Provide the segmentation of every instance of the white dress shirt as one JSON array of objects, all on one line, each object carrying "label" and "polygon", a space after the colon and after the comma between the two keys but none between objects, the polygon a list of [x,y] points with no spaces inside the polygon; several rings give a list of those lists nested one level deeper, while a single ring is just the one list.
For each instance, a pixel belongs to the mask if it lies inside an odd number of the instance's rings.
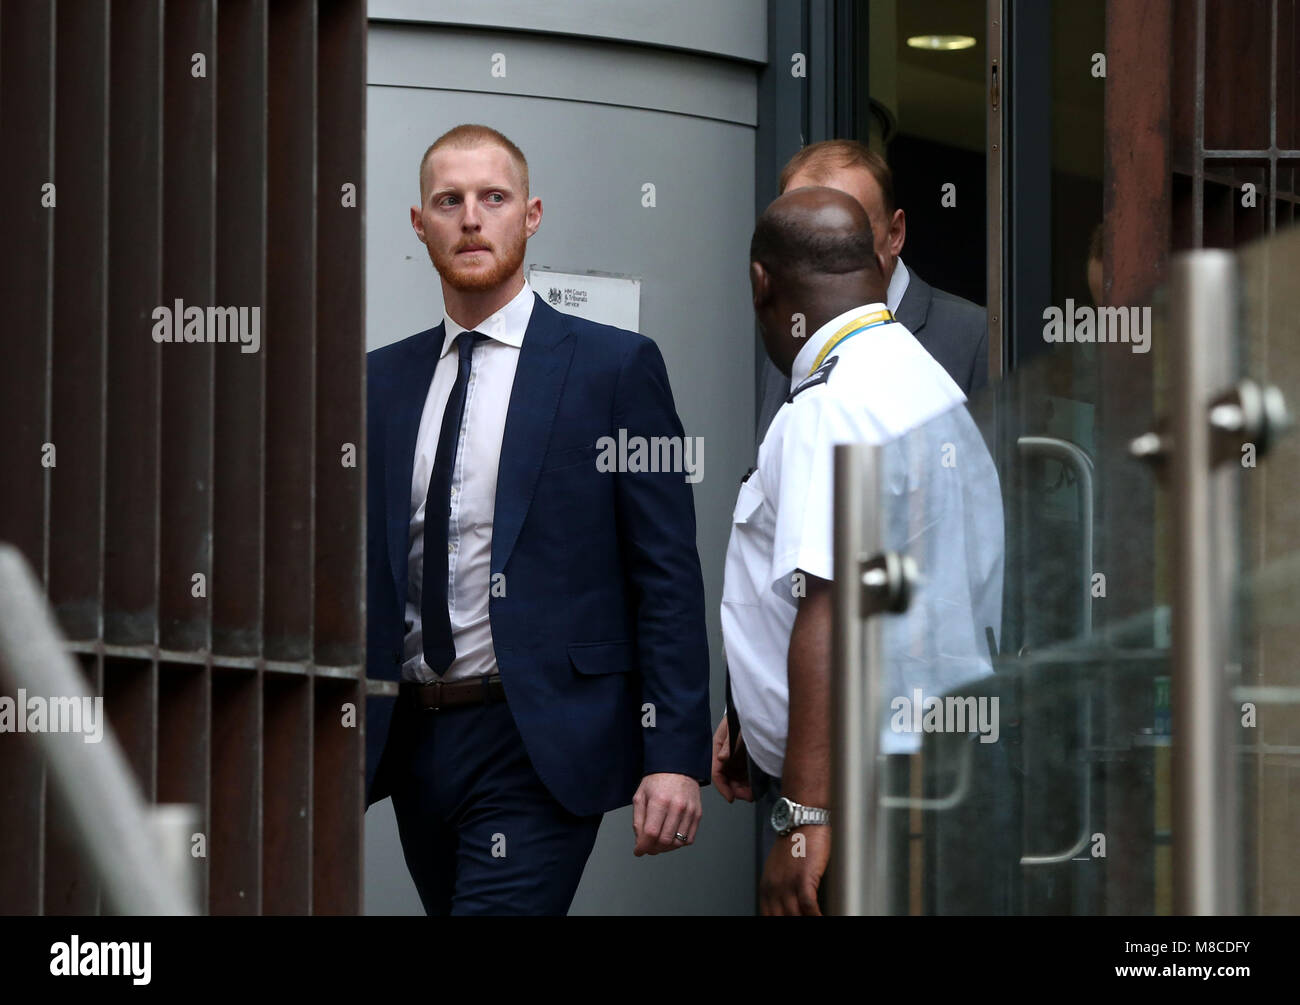
[{"label": "white dress shirt", "polygon": [[886,293],[886,305],[891,312],[897,313],[900,304],[909,284],[910,274],[902,259],[898,257],[895,261],[894,271],[890,279]]},{"label": "white dress shirt", "polygon": [[[452,472],[448,540],[447,600],[456,658],[441,680],[460,680],[498,672],[489,619],[492,535],[497,477],[504,427],[521,347],[534,305],[534,292],[525,282],[516,297],[474,329],[487,337],[474,348],[456,462]],[[457,335],[467,330],[449,315],[445,315],[445,337],[424,404],[417,436],[411,487],[407,602],[402,679],[426,682],[438,679],[423,658],[421,613],[423,578],[425,502],[437,451],[442,418],[458,369]]]},{"label": "white dress shirt", "polygon": [[[797,393],[778,410],[759,450],[757,467],[740,486],[725,563],[721,618],[734,703],[748,751],[759,768],[776,778],[783,775],[788,727],[788,651],[800,593],[792,577],[796,571],[825,580],[833,579],[833,448],[836,443],[863,442],[886,445],[882,461],[887,549],[905,552],[917,561],[922,579],[906,614],[886,616],[883,640],[886,666],[880,669],[884,712],[897,694],[912,698],[914,687],[936,696],[992,671],[984,626],[1000,631],[1003,548],[1002,505],[996,470],[957,385],[902,324],[886,321],[843,340],[826,359],[835,365],[799,389],[831,336],[886,305],[877,303],[858,307],[827,322],[808,339],[792,365],[791,386]],[[882,717],[882,751],[902,754],[919,748],[919,736],[891,732]]]}]

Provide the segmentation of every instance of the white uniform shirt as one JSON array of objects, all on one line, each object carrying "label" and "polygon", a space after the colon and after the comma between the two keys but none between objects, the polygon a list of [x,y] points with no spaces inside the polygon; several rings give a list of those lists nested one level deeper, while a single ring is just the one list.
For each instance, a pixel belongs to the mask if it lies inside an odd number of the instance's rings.
[{"label": "white uniform shirt", "polygon": [[[441,680],[454,681],[498,672],[489,619],[491,545],[497,477],[504,427],[522,342],[534,306],[534,293],[527,283],[510,302],[473,329],[487,336],[474,349],[456,462],[452,473],[448,538],[448,608],[457,657]],[[443,413],[457,374],[459,353],[454,339],[467,329],[446,314],[444,342],[426,398],[418,430],[411,486],[407,600],[402,679],[426,682],[436,679],[423,657],[421,602],[423,584],[425,503],[437,449]]]},{"label": "white uniform shirt", "polygon": [[[907,613],[887,618],[881,709],[887,713],[894,695],[913,697],[914,686],[934,696],[992,671],[984,626],[1000,633],[1003,539],[1001,495],[994,466],[958,386],[901,323],[889,322],[871,327],[841,342],[822,365],[837,357],[825,381],[797,390],[831,337],[855,319],[884,309],[878,302],[843,313],[817,330],[795,358],[790,381],[796,395],[779,409],[759,450],[757,468],[740,487],[726,559],[721,617],[733,699],[749,753],[764,772],[779,777],[783,774],[788,723],[788,648],[798,604],[791,581],[796,570],[826,580],[833,579],[833,444],[853,442],[888,444],[883,461],[888,511],[885,548],[905,551],[917,561],[923,580]],[[889,732],[882,714],[882,751],[896,753],[919,749],[919,736]]]}]

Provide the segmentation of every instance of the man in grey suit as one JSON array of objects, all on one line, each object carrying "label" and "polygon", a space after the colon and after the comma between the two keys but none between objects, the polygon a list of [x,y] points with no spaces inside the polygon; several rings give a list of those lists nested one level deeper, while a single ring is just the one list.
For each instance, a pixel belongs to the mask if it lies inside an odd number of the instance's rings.
[{"label": "man in grey suit", "polygon": [[[812,186],[826,186],[850,194],[864,207],[870,219],[877,250],[886,264],[886,305],[943,367],[967,397],[987,383],[987,326],[985,309],[966,300],[934,288],[905,266],[900,256],[906,235],[905,214],[895,205],[892,173],[884,159],[857,141],[836,139],[812,144],[799,151],[784,168],[780,177],[780,191]],[[789,382],[768,360],[764,365],[757,442],[761,442],[773,417],[789,392]]]}]

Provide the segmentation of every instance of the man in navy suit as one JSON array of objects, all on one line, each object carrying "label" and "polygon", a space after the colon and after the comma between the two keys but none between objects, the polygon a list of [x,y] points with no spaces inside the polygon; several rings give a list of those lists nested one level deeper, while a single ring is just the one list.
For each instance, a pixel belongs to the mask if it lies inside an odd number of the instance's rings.
[{"label": "man in navy suit", "polygon": [[420,162],[420,206],[411,208],[411,223],[440,277],[445,307],[444,323],[368,354],[367,676],[398,685],[367,701],[367,805],[391,794],[408,867],[428,914],[563,914],[570,905],[605,811],[633,803],[636,855],[667,852],[693,843],[701,816],[700,789],[710,775],[709,668],[692,492],[684,471],[630,463],[608,465],[602,443],[686,443],[656,344],[641,335],[557,313],[527,287],[523,269],[526,242],[541,225],[542,201],[529,195],[526,159],[508,138],[485,126],[461,125],[435,140]]}]

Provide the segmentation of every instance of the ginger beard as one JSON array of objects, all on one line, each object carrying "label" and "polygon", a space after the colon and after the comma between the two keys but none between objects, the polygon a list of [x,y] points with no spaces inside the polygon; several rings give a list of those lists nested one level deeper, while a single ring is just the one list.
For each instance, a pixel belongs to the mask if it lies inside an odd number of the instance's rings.
[{"label": "ginger beard", "polygon": [[[514,239],[500,249],[481,237],[465,235],[451,250],[436,250],[432,245],[428,246],[431,261],[443,281],[459,292],[481,292],[497,288],[520,269],[524,259],[527,239],[521,220],[521,226]],[[474,246],[485,246],[489,249],[475,254],[459,255],[460,250]],[[493,265],[486,269],[481,268],[484,256],[491,256],[497,251]]]}]

